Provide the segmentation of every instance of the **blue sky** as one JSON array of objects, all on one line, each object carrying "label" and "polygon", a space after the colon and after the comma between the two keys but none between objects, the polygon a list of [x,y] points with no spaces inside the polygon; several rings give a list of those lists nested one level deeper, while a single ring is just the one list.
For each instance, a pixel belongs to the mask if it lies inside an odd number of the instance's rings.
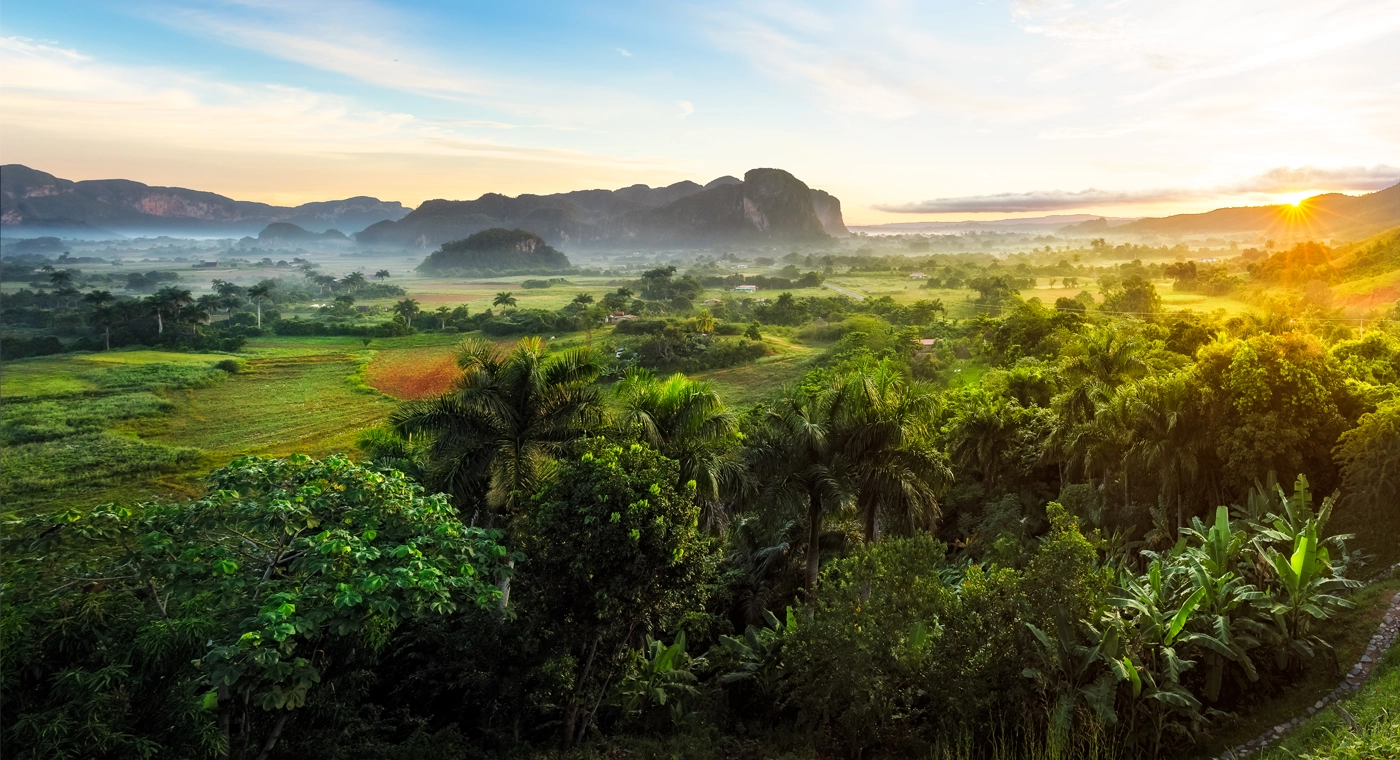
[{"label": "blue sky", "polygon": [[1400,3],[1391,0],[1109,2],[789,3],[779,2],[617,3],[84,1],[6,4],[0,31],[0,158],[73,179],[118,177],[211,190],[240,198],[285,203],[367,194],[412,204],[428,199],[708,179],[774,165],[841,197],[850,223],[1082,212],[1136,216],[1283,200],[1318,191],[1363,192],[1400,181]]}]

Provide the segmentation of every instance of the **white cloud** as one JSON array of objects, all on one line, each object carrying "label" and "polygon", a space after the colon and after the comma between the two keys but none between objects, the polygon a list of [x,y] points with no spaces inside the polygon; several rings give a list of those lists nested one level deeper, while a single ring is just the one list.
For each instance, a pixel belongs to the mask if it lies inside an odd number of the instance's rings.
[{"label": "white cloud", "polygon": [[0,125],[50,135],[50,141],[101,139],[120,144],[157,145],[205,152],[300,153],[323,155],[435,155],[509,157],[515,161],[640,167],[655,163],[578,151],[501,143],[476,137],[472,129],[510,129],[510,124],[476,120],[423,120],[411,114],[367,108],[352,98],[286,86],[221,82],[182,71],[110,65],[66,48],[16,37],[0,37],[0,94],[6,107],[0,110]]},{"label": "white cloud", "polygon": [[152,19],[192,35],[214,38],[222,42],[312,67],[349,76],[371,84],[438,97],[453,98],[490,93],[494,88],[491,82],[477,73],[460,70],[426,53],[408,40],[403,15],[368,0],[339,0],[330,3],[317,0],[284,0],[272,2],[230,0],[196,6],[182,5],[160,7],[151,14]]},{"label": "white cloud", "polygon": [[676,102],[680,112],[681,118],[685,118],[693,114],[695,110],[694,104],[686,100],[680,100]]},{"label": "white cloud", "polygon": [[625,57],[633,57],[632,53],[624,48],[616,48],[616,52]]},{"label": "white cloud", "polygon": [[880,119],[900,119],[931,111],[946,110],[1019,119],[1048,110],[1037,98],[1026,98],[1014,104],[1007,98],[974,88],[967,75],[976,68],[984,52],[937,36],[897,6],[862,5],[845,12],[825,12],[815,8],[750,2],[731,12],[712,13],[704,19],[712,41],[722,49],[742,57],[764,74],[814,93],[836,111]]}]

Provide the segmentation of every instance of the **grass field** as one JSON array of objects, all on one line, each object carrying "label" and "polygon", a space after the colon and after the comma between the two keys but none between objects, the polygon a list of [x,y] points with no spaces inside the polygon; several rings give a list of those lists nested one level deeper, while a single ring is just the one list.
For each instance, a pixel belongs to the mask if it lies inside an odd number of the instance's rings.
[{"label": "grass field", "polygon": [[299,357],[258,358],[251,361],[248,372],[235,375],[216,385],[173,392],[169,397],[175,407],[168,415],[122,423],[117,429],[139,434],[142,438],[170,445],[193,446],[206,452],[206,463],[216,467],[243,453],[276,456],[299,452],[315,456],[353,451],[355,438],[362,429],[380,423],[393,408],[393,402],[381,395],[357,389],[350,380],[359,367],[359,357],[352,354],[324,354]]}]

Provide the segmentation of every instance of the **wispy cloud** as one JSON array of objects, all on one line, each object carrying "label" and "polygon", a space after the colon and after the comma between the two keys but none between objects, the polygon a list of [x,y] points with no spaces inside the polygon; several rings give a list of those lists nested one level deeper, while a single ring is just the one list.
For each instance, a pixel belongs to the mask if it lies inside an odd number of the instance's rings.
[{"label": "wispy cloud", "polygon": [[1133,206],[1196,201],[1234,197],[1257,201],[1268,200],[1266,195],[1310,191],[1372,191],[1386,188],[1400,181],[1400,168],[1384,165],[1370,167],[1278,167],[1243,181],[1207,188],[1164,188],[1137,190],[1101,190],[1092,188],[1078,191],[1053,190],[1005,193],[943,198],[908,203],[875,205],[876,209],[892,213],[924,214],[943,213],[1011,213],[1060,211],[1120,206]]},{"label": "wispy cloud", "polygon": [[154,20],[195,36],[211,37],[225,43],[388,88],[453,99],[490,93],[495,89],[490,79],[478,73],[464,70],[435,57],[410,40],[403,14],[368,0],[284,0],[275,2],[229,0],[198,5],[180,4],[159,7],[150,14]]},{"label": "wispy cloud", "polygon": [[765,75],[818,94],[833,110],[881,119],[898,119],[932,111],[990,114],[1019,119],[1045,112],[1045,105],[1030,97],[1013,105],[1009,99],[973,88],[968,80],[982,52],[930,34],[898,4],[864,5],[846,10],[826,10],[777,2],[752,2],[734,10],[711,13],[704,20],[712,40],[722,49],[742,57]]},{"label": "wispy cloud", "polygon": [[688,117],[694,113],[695,109],[694,105],[690,101],[684,100],[680,100],[676,102],[680,112],[681,119]]},{"label": "wispy cloud", "polygon": [[0,125],[51,134],[55,140],[61,135],[194,149],[209,154],[233,152],[374,155],[443,155],[509,157],[515,161],[641,167],[655,162],[556,148],[511,144],[482,139],[471,130],[512,128],[510,124],[476,120],[425,120],[408,113],[367,108],[353,98],[279,85],[231,83],[169,69],[135,68],[108,64],[68,48],[18,37],[0,37],[0,70],[7,72],[0,85],[5,108],[0,110]]},{"label": "wispy cloud", "polygon": [[625,57],[633,57],[633,53],[624,48],[616,48],[616,52]]}]

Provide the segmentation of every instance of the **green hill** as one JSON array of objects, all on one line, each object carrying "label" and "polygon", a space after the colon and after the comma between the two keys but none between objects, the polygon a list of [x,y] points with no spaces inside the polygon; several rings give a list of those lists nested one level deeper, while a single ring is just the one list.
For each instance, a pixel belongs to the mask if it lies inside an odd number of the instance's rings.
[{"label": "green hill", "polygon": [[419,266],[419,270],[428,273],[459,272],[488,273],[531,273],[543,271],[561,271],[569,268],[570,262],[566,256],[550,246],[537,234],[522,229],[508,230],[501,228],[493,228],[478,232],[465,239],[445,243]]}]

